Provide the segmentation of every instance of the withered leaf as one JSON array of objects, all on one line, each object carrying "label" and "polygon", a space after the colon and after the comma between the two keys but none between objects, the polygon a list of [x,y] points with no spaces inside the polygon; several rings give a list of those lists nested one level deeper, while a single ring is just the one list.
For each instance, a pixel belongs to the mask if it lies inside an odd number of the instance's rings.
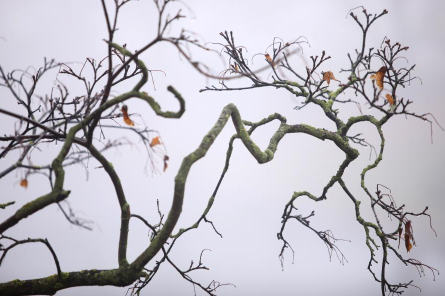
[{"label": "withered leaf", "polygon": [[271,65],[273,61],[272,59],[268,53],[266,53],[265,56],[266,59]]},{"label": "withered leaf", "polygon": [[410,252],[413,246],[411,243],[412,237],[412,229],[411,220],[408,220],[405,224],[405,232],[404,236],[405,240],[405,245],[407,252]]},{"label": "withered leaf", "polygon": [[134,122],[127,116],[124,116],[124,121],[127,125],[132,126],[134,126]]},{"label": "withered leaf", "polygon": [[168,163],[166,162],[170,159],[169,158],[166,154],[164,157],[164,171],[163,169],[164,173],[168,167]]},{"label": "withered leaf", "polygon": [[408,233],[411,237],[412,232],[411,231],[412,226],[411,224],[411,220],[408,220],[405,224],[405,233]]},{"label": "withered leaf", "polygon": [[323,80],[327,81],[328,86],[329,85],[331,80],[334,80],[340,82],[340,81],[336,79],[332,71],[328,71],[323,73]]},{"label": "withered leaf", "polygon": [[374,74],[369,77],[373,80],[377,80],[376,81],[377,86],[380,88],[381,91],[383,88],[383,80],[387,70],[388,69],[384,66],[383,66]]},{"label": "withered leaf", "polygon": [[407,252],[410,252],[411,248],[412,250],[412,245],[410,241],[411,236],[407,233],[405,233],[405,245]]},{"label": "withered leaf", "polygon": [[161,144],[159,136],[158,136],[154,138],[153,138],[150,144],[150,147],[153,147],[157,145]]},{"label": "withered leaf", "polygon": [[392,107],[394,104],[394,98],[389,94],[387,94],[385,95],[387,100],[390,104]]},{"label": "withered leaf", "polygon": [[123,105],[121,109],[123,116],[124,121],[127,125],[132,126],[134,126],[134,123],[130,118],[128,114],[128,107],[125,105]]},{"label": "withered leaf", "polygon": [[27,189],[28,185],[28,181],[25,177],[25,179],[21,179],[20,184],[20,186],[26,189]]}]

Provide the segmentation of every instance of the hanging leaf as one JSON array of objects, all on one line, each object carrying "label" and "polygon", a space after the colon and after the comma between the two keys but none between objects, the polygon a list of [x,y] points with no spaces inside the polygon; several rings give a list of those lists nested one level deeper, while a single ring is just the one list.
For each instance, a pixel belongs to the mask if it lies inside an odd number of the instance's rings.
[{"label": "hanging leaf", "polygon": [[128,114],[128,107],[125,105],[123,105],[121,109],[123,116],[124,121],[127,125],[132,126],[134,126],[134,123],[130,118]]},{"label": "hanging leaf", "polygon": [[132,126],[134,126],[134,122],[127,116],[126,118],[124,115],[124,121],[127,125]]},{"label": "hanging leaf", "polygon": [[158,136],[154,138],[153,138],[150,144],[150,147],[153,147],[157,145],[161,144],[159,136]]},{"label": "hanging leaf", "polygon": [[383,66],[374,74],[370,76],[371,80],[376,80],[376,83],[377,85],[380,89],[381,91],[383,88],[383,80],[387,70],[388,69],[384,66]]},{"label": "hanging leaf", "polygon": [[340,81],[336,79],[333,73],[334,72],[328,71],[321,74],[323,74],[323,80],[327,81],[328,86],[329,85],[331,80],[334,80],[340,82]]},{"label": "hanging leaf", "polygon": [[411,239],[412,241],[412,229],[411,220],[408,220],[405,224],[405,232],[404,236],[405,240],[405,245],[407,252],[411,252],[410,251],[412,248]]},{"label": "hanging leaf", "polygon": [[386,94],[386,98],[387,100],[390,104],[392,107],[394,104],[394,99],[390,94]]},{"label": "hanging leaf", "polygon": [[398,230],[399,237],[398,248],[400,248],[400,243],[401,237],[403,230],[401,226]]},{"label": "hanging leaf", "polygon": [[166,154],[164,157],[164,167],[163,171],[165,172],[168,167],[168,163],[166,162],[170,159],[169,158]]},{"label": "hanging leaf", "polygon": [[407,252],[410,252],[411,248],[412,250],[412,245],[410,241],[411,236],[407,233],[405,233],[405,244]]},{"label": "hanging leaf", "polygon": [[412,229],[411,220],[408,220],[405,224],[405,233],[407,233],[411,236],[412,233],[411,230]]},{"label": "hanging leaf", "polygon": [[27,189],[28,185],[28,181],[25,177],[25,179],[21,179],[20,184],[20,186],[26,189]]}]

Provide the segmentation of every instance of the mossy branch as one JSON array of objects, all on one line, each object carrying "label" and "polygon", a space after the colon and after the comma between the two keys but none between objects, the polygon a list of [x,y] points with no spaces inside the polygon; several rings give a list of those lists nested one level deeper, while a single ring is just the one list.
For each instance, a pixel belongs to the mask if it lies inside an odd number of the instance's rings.
[{"label": "mossy branch", "polygon": [[126,256],[127,245],[129,228],[130,212],[130,207],[126,200],[125,194],[119,177],[112,165],[92,144],[89,148],[91,155],[99,161],[109,176],[112,182],[115,189],[116,193],[118,199],[121,212],[121,224],[119,241],[118,254],[118,260],[119,266],[123,266],[128,265],[128,262]]},{"label": "mossy branch", "polygon": [[85,270],[77,272],[62,272],[60,277],[56,274],[43,278],[28,280],[15,280],[0,284],[0,295],[16,296],[23,295],[54,295],[56,292],[66,288],[82,286],[101,286],[110,285],[120,287],[124,287],[129,285],[144,274],[134,272],[126,268],[118,268],[120,269],[102,270]]},{"label": "mossy branch", "polygon": [[[268,150],[272,152],[270,160],[272,159],[280,140],[288,133],[305,133],[323,140],[327,139],[332,141],[341,149],[346,153],[346,158],[335,175],[331,179],[324,189],[320,198],[313,197],[318,200],[325,199],[327,191],[331,188],[342,175],[345,169],[349,164],[353,160],[359,155],[357,150],[351,148],[346,140],[338,136],[338,134],[322,129],[318,129],[304,124],[294,125],[286,125],[286,119],[279,114],[275,113],[264,119],[256,123],[252,123],[247,121],[242,121],[243,125],[238,128],[243,132],[241,133],[237,132],[237,134],[233,135],[229,142],[229,146],[226,155],[225,165],[216,187],[208,202],[207,206],[196,223],[187,228],[181,228],[178,233],[172,236],[173,238],[177,238],[189,230],[197,228],[202,220],[205,219],[213,204],[218,190],[229,167],[230,159],[233,149],[233,141],[240,137],[246,147],[257,160],[260,164],[264,156],[259,156],[255,157],[255,151],[257,151],[255,147],[249,147],[250,143],[253,143],[250,136],[255,130],[255,129],[276,119],[281,120],[281,125],[271,138],[269,146],[264,153]],[[252,126],[246,133],[245,131],[244,125]],[[243,141],[242,135],[247,136]],[[232,114],[232,119],[241,117],[234,117]],[[237,124],[234,119],[235,128]],[[307,193],[308,197],[313,195]],[[289,202],[292,203],[294,199]]]},{"label": "mossy branch", "polygon": [[[214,191],[209,199],[206,207],[196,223],[186,228],[182,228],[175,234],[170,236],[173,238],[178,238],[184,233],[192,229],[198,228],[202,220],[211,224],[215,231],[218,235],[222,236],[216,229],[211,221],[207,220],[207,215],[211,209],[214,203],[217,193],[222,182],[229,168],[230,160],[232,154],[233,148],[233,144],[235,139],[239,139],[239,134],[234,134],[229,141],[229,145],[226,154],[226,158],[224,167],[219,180]],[[278,120],[282,122],[282,123],[286,123],[286,118],[277,113],[275,113],[264,119],[258,122],[254,123],[244,120],[243,119],[243,124],[250,127],[248,131],[248,135],[251,136],[254,131],[259,127],[268,123],[274,120]]]},{"label": "mossy branch", "polygon": [[[158,252],[171,234],[181,213],[184,196],[185,184],[191,167],[194,163],[205,155],[231,116],[237,135],[251,154],[260,164],[268,162],[272,160],[277,149],[278,144],[283,137],[289,133],[304,133],[323,140],[327,139],[332,141],[346,153],[350,158],[354,159],[358,156],[358,152],[354,149],[350,147],[346,140],[345,140],[336,133],[322,129],[315,128],[304,124],[286,125],[284,117],[278,129],[271,137],[268,147],[263,151],[254,143],[245,127],[239,112],[235,105],[229,104],[223,110],[217,122],[204,138],[198,148],[184,159],[175,180],[175,187],[173,203],[164,226],[159,232],[150,245],[130,266],[136,270],[140,269],[148,263]],[[211,196],[208,206],[204,212],[208,212],[213,202]],[[181,235],[186,230],[182,229],[175,236]],[[269,121],[279,117],[272,115]],[[258,126],[252,126],[253,130]],[[195,224],[190,227],[195,228]],[[266,123],[269,120],[265,119]]]},{"label": "mossy branch", "polygon": [[8,202],[4,204],[0,204],[0,208],[3,209],[4,209],[9,206],[15,204],[15,201],[11,201],[13,202]]},{"label": "mossy branch", "polygon": [[34,200],[28,203],[23,206],[18,210],[17,210],[15,214],[11,216],[2,223],[0,225],[0,234],[17,224],[18,222],[39,211],[49,205],[53,203],[59,202],[65,199],[70,195],[70,191],[60,190],[53,190],[53,191]]}]

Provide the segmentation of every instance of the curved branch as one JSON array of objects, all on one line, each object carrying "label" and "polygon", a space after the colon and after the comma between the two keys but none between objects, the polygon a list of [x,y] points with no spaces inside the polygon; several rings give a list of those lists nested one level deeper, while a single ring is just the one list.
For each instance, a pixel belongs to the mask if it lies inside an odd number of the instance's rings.
[{"label": "curved branch", "polygon": [[[239,138],[238,134],[234,134],[231,138],[229,142],[229,146],[226,155],[225,165],[222,172],[219,180],[215,188],[213,193],[209,199],[206,207],[196,223],[187,228],[181,228],[177,234],[170,236],[173,238],[177,238],[186,232],[192,229],[198,228],[201,221],[203,220],[211,224],[217,234],[221,237],[223,236],[218,232],[216,230],[212,222],[206,219],[206,217],[210,210],[213,205],[215,199],[220,186],[228,170],[233,149],[233,144],[234,140]],[[247,121],[243,121],[243,124],[251,127],[248,131],[249,136],[259,127],[277,119],[283,123],[286,123],[286,118],[277,113],[275,113],[264,119],[256,123],[252,123]]]},{"label": "curved branch", "polygon": [[121,211],[121,224],[119,241],[118,254],[118,260],[119,266],[124,266],[129,264],[126,258],[126,254],[128,237],[129,228],[130,212],[130,205],[127,203],[123,189],[120,179],[118,175],[114,169],[112,164],[92,145],[88,148],[92,155],[94,157],[100,162],[109,176],[112,182],[115,189]]},{"label": "curved branch", "polygon": [[58,258],[57,257],[54,250],[50,244],[47,239],[33,239],[27,238],[29,239],[19,241],[15,241],[13,244],[2,250],[4,252],[3,253],[0,259],[0,267],[2,263],[8,252],[9,251],[13,248],[21,244],[38,242],[45,244],[51,253],[54,259],[57,271],[57,276],[58,274],[59,279],[62,279],[62,274]]},{"label": "curved branch", "polygon": [[[214,126],[206,135],[198,148],[184,159],[175,180],[175,186],[173,203],[164,226],[159,232],[150,245],[134,262],[129,265],[135,270],[140,270],[144,266],[153,258],[166,242],[174,228],[179,218],[182,208],[184,197],[185,184],[190,170],[194,163],[205,155],[231,116],[237,133],[244,145],[252,155],[260,164],[268,162],[272,160],[277,149],[278,144],[283,137],[289,133],[305,133],[323,140],[328,139],[332,141],[352,159],[355,159],[358,155],[357,150],[351,148],[345,140],[337,134],[323,129],[315,128],[305,124],[289,125],[283,122],[271,138],[269,145],[264,152],[254,143],[245,127],[238,110],[235,105],[229,104],[223,110],[218,120]],[[180,230],[177,236],[185,230]]]}]

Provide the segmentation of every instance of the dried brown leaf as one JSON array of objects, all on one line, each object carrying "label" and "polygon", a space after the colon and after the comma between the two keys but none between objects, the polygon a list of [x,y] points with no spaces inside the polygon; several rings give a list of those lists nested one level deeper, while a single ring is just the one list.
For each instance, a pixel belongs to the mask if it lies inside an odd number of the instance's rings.
[{"label": "dried brown leaf", "polygon": [[394,99],[390,94],[386,94],[386,98],[387,100],[390,104],[392,107],[394,104]]},{"label": "dried brown leaf", "polygon": [[25,177],[25,179],[21,179],[20,184],[20,186],[26,189],[27,189],[28,185],[28,181]]},{"label": "dried brown leaf", "polygon": [[377,80],[376,81],[377,86],[380,88],[381,91],[383,88],[383,83],[384,77],[386,73],[387,69],[385,66],[383,66],[374,74],[369,77],[373,80]]},{"label": "dried brown leaf", "polygon": [[334,80],[340,82],[340,81],[336,79],[332,71],[328,71],[323,73],[323,80],[327,81],[328,86],[329,85],[331,80]]},{"label": "dried brown leaf", "polygon": [[407,252],[410,252],[411,248],[412,250],[412,245],[410,240],[411,238],[411,236],[407,233],[405,233],[405,245]]},{"label": "dried brown leaf", "polygon": [[411,220],[408,220],[405,224],[405,233],[408,233],[411,237],[412,232],[411,230],[412,228],[412,224]]},{"label": "dried brown leaf", "polygon": [[159,136],[158,136],[154,138],[153,138],[150,144],[150,147],[153,147],[157,145],[161,144]]},{"label": "dried brown leaf", "polygon": [[412,229],[411,220],[408,220],[405,224],[405,232],[404,236],[405,240],[405,245],[407,252],[410,252],[413,246],[411,243],[412,237]]},{"label": "dried brown leaf", "polygon": [[166,154],[164,157],[164,171],[163,169],[164,173],[168,167],[168,163],[166,162],[170,159],[169,158]]},{"label": "dried brown leaf", "polygon": [[128,114],[128,107],[125,105],[123,105],[121,109],[123,116],[124,121],[127,125],[132,126],[134,126],[134,123],[130,118]]}]

